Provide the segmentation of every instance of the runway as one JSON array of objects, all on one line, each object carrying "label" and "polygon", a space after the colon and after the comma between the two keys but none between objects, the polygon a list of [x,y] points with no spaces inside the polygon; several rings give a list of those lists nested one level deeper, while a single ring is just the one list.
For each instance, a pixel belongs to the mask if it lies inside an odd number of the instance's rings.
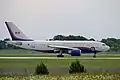
[{"label": "runway", "polygon": [[0,59],[17,59],[15,60],[20,59],[66,59],[70,60],[75,59],[79,59],[83,60],[86,59],[84,60],[89,59],[102,59],[107,60],[112,59],[116,60],[120,59],[120,57],[97,57],[99,58],[95,57],[97,58],[89,57],[60,57],[62,58],[54,57],[0,57]]}]

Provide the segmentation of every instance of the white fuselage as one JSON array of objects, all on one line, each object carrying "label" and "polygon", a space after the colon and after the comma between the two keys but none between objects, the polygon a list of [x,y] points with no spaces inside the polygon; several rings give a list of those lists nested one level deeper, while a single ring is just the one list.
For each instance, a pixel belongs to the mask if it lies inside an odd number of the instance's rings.
[{"label": "white fuselage", "polygon": [[35,50],[43,52],[52,52],[56,50],[57,50],[61,51],[59,52],[62,53],[62,51],[66,51],[70,52],[67,50],[72,50],[71,53],[73,55],[75,54],[76,55],[80,54],[82,51],[83,53],[94,52],[96,55],[96,51],[97,52],[107,51],[110,47],[103,43],[95,41],[38,41],[30,39],[14,24],[11,22],[5,22],[7,28],[11,36],[12,40],[13,41],[8,41],[8,44],[10,44],[26,49]]},{"label": "white fuselage", "polygon": [[94,47],[96,51],[100,52],[105,51],[107,51],[110,47],[103,43],[95,41],[9,41],[8,43],[22,48],[27,49],[34,50],[38,50],[43,51],[41,50],[45,51],[52,50],[56,49],[54,48],[47,47],[50,45],[63,46],[64,46],[72,48],[74,48],[74,47],[82,50],[85,51],[89,50],[93,47]]}]

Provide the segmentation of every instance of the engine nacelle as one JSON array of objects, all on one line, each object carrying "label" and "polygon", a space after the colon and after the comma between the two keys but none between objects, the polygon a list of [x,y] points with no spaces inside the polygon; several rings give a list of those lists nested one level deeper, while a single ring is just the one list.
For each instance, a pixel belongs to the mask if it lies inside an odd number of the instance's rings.
[{"label": "engine nacelle", "polygon": [[71,54],[71,56],[81,56],[81,50],[70,50],[67,52]]}]

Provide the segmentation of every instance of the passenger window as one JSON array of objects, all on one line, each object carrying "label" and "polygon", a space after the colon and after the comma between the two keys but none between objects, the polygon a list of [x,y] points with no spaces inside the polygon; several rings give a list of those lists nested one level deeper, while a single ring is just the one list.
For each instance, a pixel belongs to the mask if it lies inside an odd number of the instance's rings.
[{"label": "passenger window", "polygon": [[17,42],[16,45],[22,45],[22,42]]},{"label": "passenger window", "polygon": [[35,46],[32,46],[32,48],[35,48]]}]

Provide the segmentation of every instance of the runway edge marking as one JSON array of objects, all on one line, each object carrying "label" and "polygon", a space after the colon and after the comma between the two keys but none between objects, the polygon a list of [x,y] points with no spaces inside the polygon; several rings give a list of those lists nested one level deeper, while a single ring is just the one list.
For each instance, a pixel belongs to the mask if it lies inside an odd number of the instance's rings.
[{"label": "runway edge marking", "polygon": [[70,57],[72,58],[66,57],[62,58],[54,57],[0,57],[0,59],[84,59],[82,60],[87,59],[85,60],[90,59],[106,59],[104,60],[110,59],[114,59],[115,60],[120,59],[120,58],[116,57],[118,58],[106,57],[108,58],[92,58],[84,57],[76,58],[72,57],[74,58]]}]

